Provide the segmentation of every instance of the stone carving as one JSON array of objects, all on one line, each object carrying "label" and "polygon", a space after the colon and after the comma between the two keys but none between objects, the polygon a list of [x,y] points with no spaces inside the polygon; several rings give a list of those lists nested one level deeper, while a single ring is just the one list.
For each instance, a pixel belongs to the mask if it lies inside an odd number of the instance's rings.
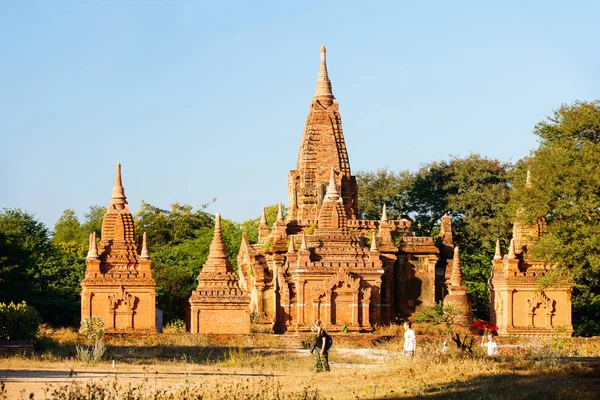
[{"label": "stone carving", "polygon": [[556,301],[551,299],[543,292],[537,292],[532,298],[528,299],[526,303],[526,307],[528,326],[536,327],[534,316],[541,311],[543,307],[544,311],[545,318],[544,321],[544,325],[538,327],[552,328],[552,318],[554,314]]}]

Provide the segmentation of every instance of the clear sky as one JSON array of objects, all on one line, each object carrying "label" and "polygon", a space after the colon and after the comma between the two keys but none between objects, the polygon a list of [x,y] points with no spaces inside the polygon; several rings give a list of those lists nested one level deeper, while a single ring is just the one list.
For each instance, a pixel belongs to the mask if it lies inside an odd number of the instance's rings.
[{"label": "clear sky", "polygon": [[93,204],[108,205],[117,161],[123,164],[123,181],[132,211],[138,210],[141,199],[165,209],[175,201],[196,206],[218,198],[207,210],[238,222],[259,216],[261,206],[287,201],[287,172],[295,167],[300,140],[318,72],[320,45],[326,45],[329,74],[340,109],[351,166],[354,172],[381,168],[417,170],[423,163],[476,153],[514,163],[537,146],[532,128],[562,103],[600,98],[600,2],[506,1],[501,2],[421,1],[275,1],[114,1],[5,1],[0,4],[0,207],[21,207],[52,227],[64,209],[72,208],[81,216]]}]

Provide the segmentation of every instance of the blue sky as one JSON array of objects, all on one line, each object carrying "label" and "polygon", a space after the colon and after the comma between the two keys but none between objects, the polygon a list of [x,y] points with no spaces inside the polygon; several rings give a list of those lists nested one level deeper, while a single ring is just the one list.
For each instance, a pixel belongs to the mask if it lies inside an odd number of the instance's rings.
[{"label": "blue sky", "polygon": [[595,2],[508,1],[502,2],[393,1],[389,2],[316,1],[226,2],[140,0],[136,1],[0,2],[0,207],[18,207],[33,213],[52,228],[64,209],[72,208],[81,216],[93,204],[108,205],[117,160],[123,164],[123,183],[133,212],[138,209],[141,199],[165,209],[175,201],[196,206],[218,198],[207,210],[237,221],[259,216],[261,206],[287,201],[287,172],[294,168],[303,128],[317,77],[320,45],[327,46],[329,74],[340,109],[351,166],[354,172],[382,168],[415,170],[428,162],[476,153],[514,163],[537,146],[532,128],[562,103],[600,98],[599,4]]}]

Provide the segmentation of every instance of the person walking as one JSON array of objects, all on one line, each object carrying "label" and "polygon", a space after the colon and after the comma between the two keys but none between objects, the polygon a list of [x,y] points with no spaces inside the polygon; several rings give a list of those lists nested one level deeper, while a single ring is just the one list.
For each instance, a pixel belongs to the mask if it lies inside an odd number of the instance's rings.
[{"label": "person walking", "polygon": [[328,351],[329,349],[327,344],[329,336],[323,328],[320,320],[316,320],[313,324],[313,326],[316,331],[316,335],[314,344],[311,351],[315,356],[313,369],[316,372],[330,371],[330,368],[328,358]]},{"label": "person walking", "polygon": [[406,358],[412,357],[415,355],[416,347],[416,335],[412,328],[412,321],[406,321],[403,325],[405,330],[404,337],[404,344],[403,348],[404,352]]}]

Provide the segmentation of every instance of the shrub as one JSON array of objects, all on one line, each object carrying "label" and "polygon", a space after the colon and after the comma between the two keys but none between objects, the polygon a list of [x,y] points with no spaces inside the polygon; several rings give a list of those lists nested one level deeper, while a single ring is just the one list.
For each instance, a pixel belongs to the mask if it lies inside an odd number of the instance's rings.
[{"label": "shrub", "polygon": [[10,304],[0,303],[0,341],[23,341],[32,342],[35,340],[41,321],[38,313],[33,307],[29,306],[24,302],[15,305],[12,301]]},{"label": "shrub", "polygon": [[101,318],[97,316],[93,316],[91,317],[86,317],[81,321],[80,332],[85,338],[87,341],[93,343],[89,346],[87,346],[76,344],[76,350],[78,359],[85,364],[94,364],[100,361],[106,350],[103,340],[106,330],[103,322]]},{"label": "shrub", "polygon": [[179,319],[175,319],[169,323],[167,323],[163,329],[164,334],[165,333],[184,333],[186,330],[185,322],[183,320]]}]

